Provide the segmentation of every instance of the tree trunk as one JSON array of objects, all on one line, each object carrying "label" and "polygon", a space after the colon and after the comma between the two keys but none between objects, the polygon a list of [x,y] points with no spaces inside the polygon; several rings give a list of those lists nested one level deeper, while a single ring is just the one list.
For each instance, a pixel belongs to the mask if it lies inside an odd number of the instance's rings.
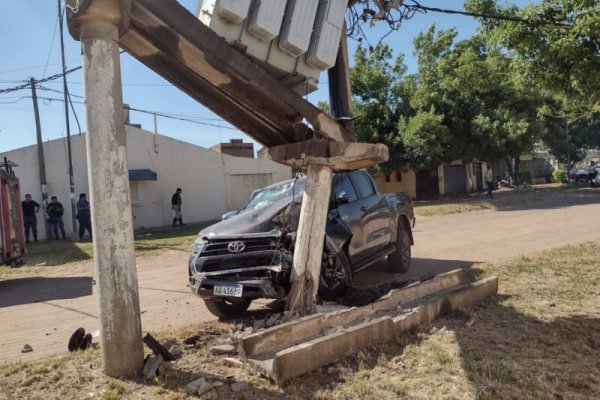
[{"label": "tree trunk", "polygon": [[516,186],[516,185],[520,184],[519,174],[520,164],[520,156],[517,155],[514,159],[514,175],[510,175],[513,176],[514,185]]},{"label": "tree trunk", "polygon": [[[505,160],[504,160],[508,171],[514,182],[515,181],[516,183],[516,178],[514,172],[512,158],[513,157],[507,156],[506,155]],[[504,179],[504,176],[502,175],[501,174],[500,179]]]}]

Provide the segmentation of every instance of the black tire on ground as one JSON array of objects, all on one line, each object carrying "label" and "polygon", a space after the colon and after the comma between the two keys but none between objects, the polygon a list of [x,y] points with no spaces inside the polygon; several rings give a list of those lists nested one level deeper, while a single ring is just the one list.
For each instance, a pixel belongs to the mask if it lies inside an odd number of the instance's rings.
[{"label": "black tire on ground", "polygon": [[588,177],[584,176],[578,176],[576,180],[577,183],[582,183],[580,184],[588,183]]},{"label": "black tire on ground", "polygon": [[325,248],[323,254],[318,295],[321,300],[332,300],[345,294],[352,285],[352,273],[349,259],[345,251],[337,254]]},{"label": "black tire on ground", "polygon": [[78,328],[72,335],[68,343],[68,350],[71,352],[75,351],[80,349],[80,346],[82,341],[85,337],[85,329],[83,328]]},{"label": "black tire on ground", "polygon": [[251,303],[252,299],[237,299],[233,300],[226,298],[222,299],[205,299],[204,301],[207,308],[212,314],[220,318],[225,318],[225,319],[238,317],[242,315],[249,307]]},{"label": "black tire on ground", "polygon": [[395,273],[404,273],[409,270],[411,261],[411,241],[408,232],[402,223],[400,223],[398,229],[396,240],[396,251],[388,256],[388,262],[390,270]]}]

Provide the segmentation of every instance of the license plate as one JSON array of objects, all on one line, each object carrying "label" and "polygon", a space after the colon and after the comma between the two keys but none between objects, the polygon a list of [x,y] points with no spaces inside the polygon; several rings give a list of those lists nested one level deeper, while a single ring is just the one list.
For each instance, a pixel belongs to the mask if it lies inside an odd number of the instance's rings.
[{"label": "license plate", "polygon": [[214,295],[220,296],[235,297],[242,297],[243,285],[241,284],[236,284],[234,285],[215,285],[213,291]]}]

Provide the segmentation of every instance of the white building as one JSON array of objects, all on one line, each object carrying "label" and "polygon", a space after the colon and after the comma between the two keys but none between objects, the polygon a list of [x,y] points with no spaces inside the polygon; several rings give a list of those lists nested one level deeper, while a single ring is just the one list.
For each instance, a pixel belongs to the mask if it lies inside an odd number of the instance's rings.
[{"label": "white building", "polygon": [[[240,208],[253,190],[292,177],[291,169],[280,164],[267,160],[231,156],[168,137],[146,131],[130,125],[126,125],[127,152],[131,195],[135,228],[170,225],[173,217],[170,200],[177,187],[182,188],[182,210],[184,223],[219,219],[224,212]],[[68,233],[73,232],[69,194],[69,183],[66,139],[62,138],[43,143],[48,196],[56,195],[65,208],[63,219]],[[41,205],[42,193],[39,174],[37,146],[32,145],[0,154],[0,160],[5,157],[19,165],[13,169],[20,179],[22,196],[28,193]],[[85,134],[71,136],[75,194],[77,200],[80,193],[89,193],[85,139]],[[44,238],[43,218],[40,210],[38,217],[38,228],[40,238]]]}]

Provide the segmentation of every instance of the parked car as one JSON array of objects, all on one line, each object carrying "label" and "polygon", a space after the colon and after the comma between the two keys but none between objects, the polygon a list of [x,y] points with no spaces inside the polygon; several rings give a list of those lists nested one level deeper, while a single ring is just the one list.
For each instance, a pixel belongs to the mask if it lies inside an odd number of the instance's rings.
[{"label": "parked car", "polygon": [[[190,289],[202,298],[210,312],[219,317],[237,317],[247,310],[252,300],[260,298],[285,298],[289,290],[295,239],[306,178],[302,177],[277,183],[254,192],[242,210],[224,214],[224,220],[201,231],[193,246],[188,269]],[[410,197],[403,193],[382,194],[372,178],[365,170],[334,174],[332,192],[324,236],[325,241],[318,296],[323,299],[332,299],[341,295],[351,286],[353,274],[386,257],[391,271],[400,273],[409,270],[411,259],[411,247],[414,242],[412,232],[415,221]]]},{"label": "parked car", "polygon": [[600,163],[599,163],[594,166],[591,167],[588,172],[588,179],[591,185],[595,187],[600,186]]}]

